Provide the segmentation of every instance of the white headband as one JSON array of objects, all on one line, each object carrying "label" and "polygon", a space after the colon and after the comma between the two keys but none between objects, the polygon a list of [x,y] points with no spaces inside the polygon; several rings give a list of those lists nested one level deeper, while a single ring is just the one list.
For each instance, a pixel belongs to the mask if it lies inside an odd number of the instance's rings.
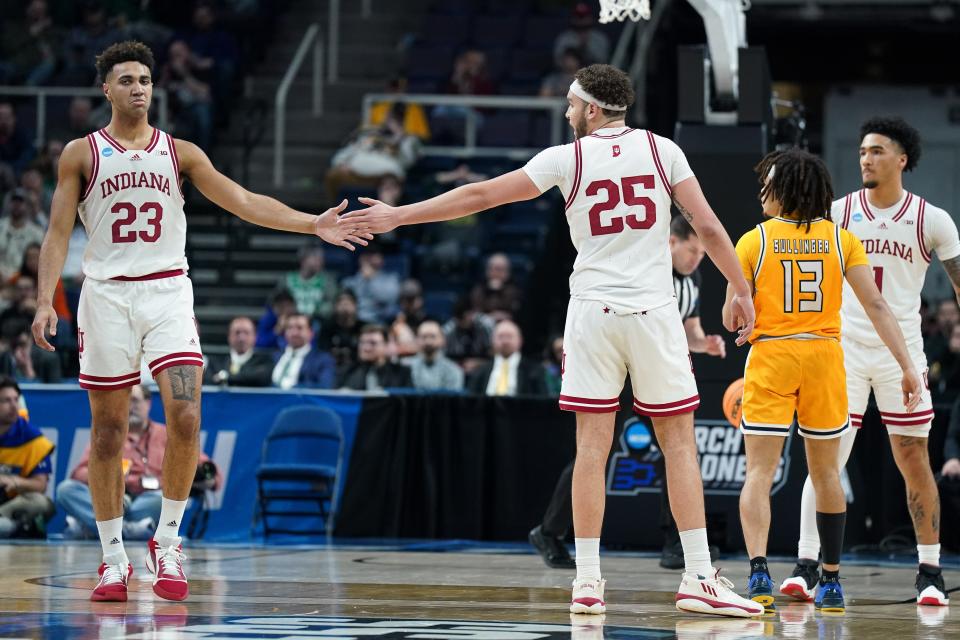
[{"label": "white headband", "polygon": [[614,111],[627,111],[627,106],[614,105],[601,101],[593,96],[582,87],[578,80],[574,80],[570,87],[570,92],[586,102],[594,104],[603,109]]}]

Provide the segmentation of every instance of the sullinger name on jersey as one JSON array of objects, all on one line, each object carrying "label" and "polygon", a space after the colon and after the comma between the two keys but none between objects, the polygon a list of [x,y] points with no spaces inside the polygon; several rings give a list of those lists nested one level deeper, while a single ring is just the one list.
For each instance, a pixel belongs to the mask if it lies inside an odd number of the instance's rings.
[{"label": "sullinger name on jersey", "polygon": [[131,188],[146,188],[155,189],[170,197],[170,181],[168,177],[156,173],[143,171],[132,171],[117,174],[103,180],[99,184],[102,198],[106,198],[111,194]]},{"label": "sullinger name on jersey", "polygon": [[912,248],[902,243],[896,241],[875,239],[861,239],[864,249],[867,254],[878,254],[889,255],[901,258],[913,264],[913,253]]},{"label": "sullinger name on jersey", "polygon": [[773,252],[779,254],[826,254],[830,253],[830,241],[826,239],[773,239]]}]

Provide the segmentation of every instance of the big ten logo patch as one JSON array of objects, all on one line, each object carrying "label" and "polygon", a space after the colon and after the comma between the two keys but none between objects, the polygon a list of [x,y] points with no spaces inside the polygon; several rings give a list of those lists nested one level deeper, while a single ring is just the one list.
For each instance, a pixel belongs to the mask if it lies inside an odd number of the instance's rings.
[{"label": "big ten logo patch", "polygon": [[[662,453],[654,440],[652,427],[647,418],[635,416],[626,420],[618,441],[618,449],[611,458],[607,474],[607,494],[625,496],[648,492],[659,492],[665,483]],[[741,492],[746,474],[746,456],[742,433],[724,420],[697,419],[694,431],[705,494],[728,495],[737,495]],[[785,484],[790,462],[790,434],[785,444],[784,452],[775,475],[772,493],[776,493]]]}]

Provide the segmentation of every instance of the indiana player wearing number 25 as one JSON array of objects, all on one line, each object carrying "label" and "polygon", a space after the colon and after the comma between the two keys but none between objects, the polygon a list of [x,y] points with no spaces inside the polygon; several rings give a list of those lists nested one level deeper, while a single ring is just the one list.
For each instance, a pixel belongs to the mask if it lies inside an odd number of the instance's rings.
[{"label": "indiana player wearing number 25", "polygon": [[[843,612],[846,608],[838,574],[846,514],[846,499],[840,483],[838,453],[842,435],[850,429],[840,317],[844,278],[862,305],[870,323],[895,360],[900,374],[900,409],[905,412],[913,412],[920,400],[921,383],[896,318],[877,288],[861,241],[829,219],[833,193],[829,175],[821,159],[799,149],[768,153],[756,168],[761,184],[760,199],[766,221],[744,235],[736,245],[745,278],[752,282],[757,317],[745,368],[741,423],[746,448],[747,472],[740,498],[741,523],[750,560],[749,596],[770,611],[774,608],[773,584],[765,559],[770,520],[770,490],[795,414],[799,433],[804,439],[807,464],[816,494],[816,524],[822,544],[822,571],[815,583],[815,608],[827,612]],[[729,328],[736,325],[730,304],[734,292],[728,290],[723,323]]]},{"label": "indiana player wearing number 25", "polygon": [[706,534],[702,488],[691,416],[700,402],[689,359],[685,334],[674,292],[669,237],[671,200],[675,201],[696,231],[708,254],[736,291],[732,304],[741,329],[740,345],[752,330],[754,312],[748,285],[742,274],[731,241],[709,205],[681,150],[671,140],[625,126],[625,113],[635,97],[628,75],[610,65],[593,65],[578,71],[568,93],[567,119],[575,134],[575,142],[542,150],[521,169],[484,182],[464,186],[423,202],[395,208],[363,197],[369,208],[345,214],[338,223],[350,227],[357,225],[379,234],[401,225],[449,220],[536,196],[558,186],[566,200],[566,214],[577,255],[570,281],[571,294],[564,335],[565,349],[560,408],[577,413],[577,451],[572,488],[577,573],[570,608],[573,613],[603,613],[606,606],[599,559],[599,542],[605,502],[605,464],[610,450],[619,396],[628,372],[633,383],[633,410],[651,417],[667,466],[669,499],[684,550],[685,570],[675,601],[680,610],[743,617],[760,615],[763,607],[734,593],[731,583],[712,568]]},{"label": "indiana player wearing number 25", "polygon": [[335,222],[346,201],[318,216],[296,211],[270,198],[250,193],[218,172],[201,149],[150,126],[148,116],[152,92],[153,54],[144,44],[130,41],[111,45],[95,59],[103,91],[113,110],[108,127],[69,143],[62,152],[48,230],[40,254],[38,307],[32,329],[36,343],[52,352],[44,331],[56,336],[57,317],[50,301],[62,270],[69,239],[78,212],[90,239],[83,258],[84,281],[79,306],[80,385],[88,390],[92,416],[90,468],[90,490],[104,557],[91,600],[125,601],[132,568],[122,542],[123,486],[120,455],[128,424],[130,388],[140,382],[141,359],[146,359],[159,387],[167,420],[168,440],[163,463],[163,498],[159,525],[147,548],[146,567],[153,575],[153,590],[161,599],[184,600],[188,594],[179,529],[198,461],[202,359],[185,256],[186,221],[181,179],[186,176],[209,200],[249,222],[276,229],[316,235],[328,242],[350,248],[372,237]]}]

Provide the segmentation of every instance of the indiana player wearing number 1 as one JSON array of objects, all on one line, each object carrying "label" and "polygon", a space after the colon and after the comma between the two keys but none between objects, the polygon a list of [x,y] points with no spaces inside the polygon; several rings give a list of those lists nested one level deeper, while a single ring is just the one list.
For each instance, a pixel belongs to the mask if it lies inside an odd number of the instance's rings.
[{"label": "indiana player wearing number 1", "polygon": [[90,490],[104,556],[91,600],[127,601],[127,583],[133,570],[122,543],[123,485],[121,454],[128,423],[130,388],[140,382],[141,358],[146,360],[159,387],[167,420],[168,439],[163,462],[163,495],[159,527],[148,544],[147,567],[154,575],[153,591],[164,599],[183,600],[188,595],[179,528],[197,465],[202,359],[185,256],[186,221],[180,177],[187,177],[209,200],[249,222],[281,230],[317,235],[326,241],[346,247],[365,243],[364,236],[334,222],[347,201],[319,216],[295,211],[272,199],[249,192],[216,171],[203,151],[189,142],[177,140],[148,124],[148,111],[151,103],[153,56],[149,48],[137,42],[114,43],[95,59],[104,93],[112,108],[112,118],[106,128],[68,143],[61,156],[49,227],[40,254],[38,307],[32,329],[36,344],[52,352],[44,331],[56,335],[57,317],[50,301],[63,267],[68,243],[78,212],[90,238],[83,259],[84,281],[79,306],[80,386],[88,390],[92,416],[90,468]]},{"label": "indiana player wearing number 1", "polygon": [[605,466],[611,446],[618,400],[628,371],[633,382],[634,410],[651,417],[666,462],[670,502],[680,532],[686,568],[675,602],[679,609],[703,613],[748,617],[762,614],[760,605],[734,594],[731,583],[712,569],[706,535],[703,496],[692,417],[699,400],[674,291],[669,243],[671,199],[675,200],[698,234],[707,252],[737,292],[733,304],[743,338],[753,329],[753,305],[729,237],[708,204],[681,150],[667,139],[625,126],[625,113],[635,97],[628,76],[610,65],[593,65],[578,71],[570,88],[566,116],[575,133],[576,142],[545,149],[517,171],[483,182],[464,186],[423,202],[395,208],[363,197],[369,208],[341,216],[341,225],[358,225],[380,234],[401,225],[450,220],[509,203],[532,199],[556,185],[564,193],[572,240],[578,253],[570,280],[571,295],[564,334],[565,362],[559,407],[577,414],[577,447],[572,493],[577,569],[570,610],[575,613],[602,613],[606,607],[599,558],[599,542],[605,502]]},{"label": "indiana player wearing number 1", "polygon": [[[925,374],[927,366],[920,326],[920,293],[933,251],[942,262],[956,292],[960,292],[960,241],[956,225],[948,213],[903,188],[903,173],[916,167],[921,152],[919,133],[901,118],[872,118],[861,126],[860,165],[864,188],[833,202],[832,218],[862,240],[878,287],[898,320],[917,372]],[[842,313],[848,396],[853,429],[840,440],[839,463],[842,468],[849,457],[872,389],[890,439],[893,456],[905,482],[909,509],[916,535],[919,564],[916,580],[917,602],[923,605],[945,605],[949,603],[940,566],[939,524],[940,508],[938,492],[929,461],[927,442],[934,414],[929,390],[924,388],[919,408],[911,414],[904,413],[899,401],[898,368],[893,357],[873,331],[862,305],[845,291]],[[813,522],[814,488],[808,479],[803,490],[798,561],[793,575],[782,583],[779,590],[800,600],[810,599],[810,568],[815,565],[821,543]]]}]

